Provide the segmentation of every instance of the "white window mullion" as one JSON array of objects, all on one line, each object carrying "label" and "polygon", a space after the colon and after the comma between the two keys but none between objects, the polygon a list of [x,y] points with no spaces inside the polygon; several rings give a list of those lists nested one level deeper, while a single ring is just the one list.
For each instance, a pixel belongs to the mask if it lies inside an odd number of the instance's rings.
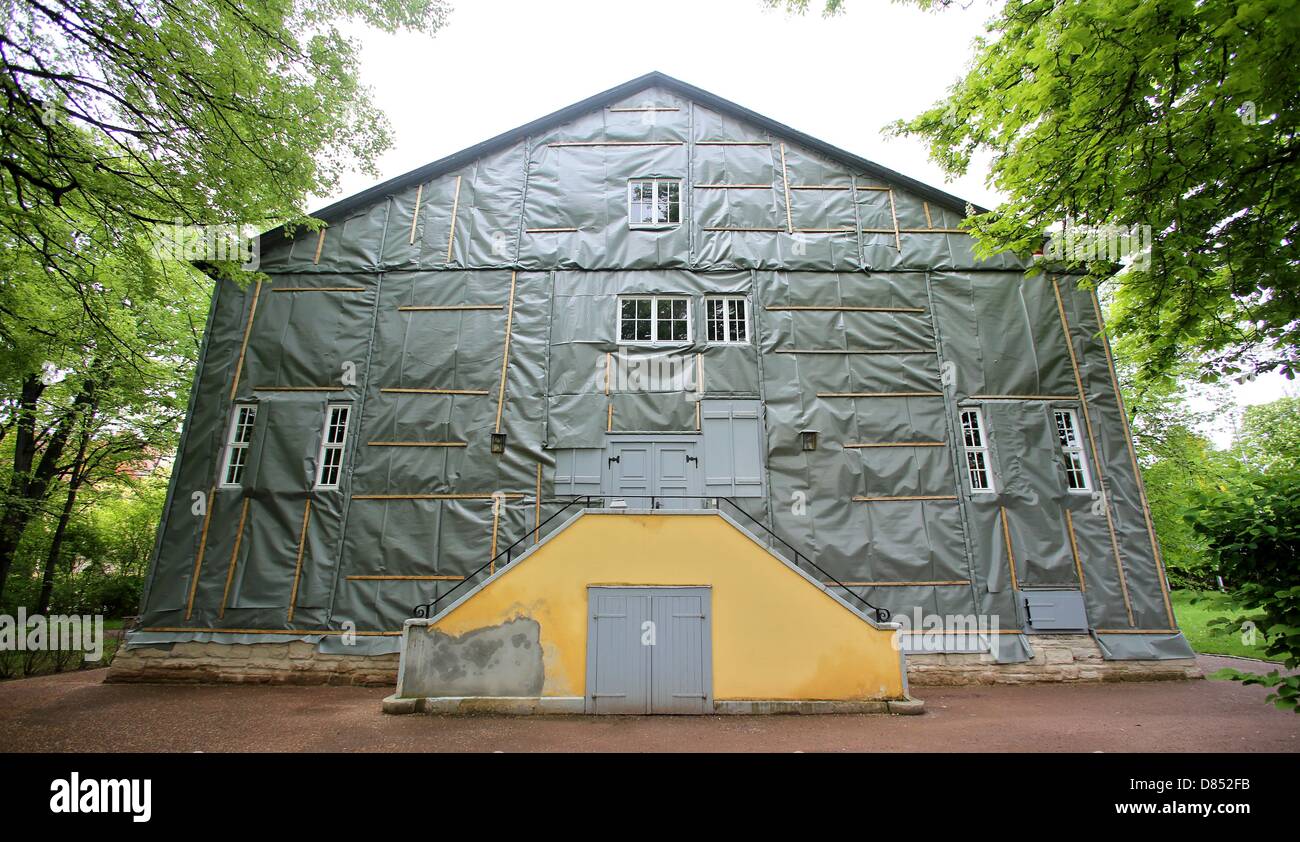
[{"label": "white window mullion", "polygon": [[991,475],[987,438],[981,410],[977,408],[961,409],[960,416],[964,460],[971,493],[995,493]]},{"label": "white window mullion", "polygon": [[350,415],[351,405],[346,403],[333,403],[326,405],[325,422],[318,462],[317,488],[337,488],[341,482]]},{"label": "white window mullion", "polygon": [[220,485],[228,487],[236,487],[241,485],[248,461],[248,457],[257,411],[256,404],[237,404],[233,409],[228,435]]}]

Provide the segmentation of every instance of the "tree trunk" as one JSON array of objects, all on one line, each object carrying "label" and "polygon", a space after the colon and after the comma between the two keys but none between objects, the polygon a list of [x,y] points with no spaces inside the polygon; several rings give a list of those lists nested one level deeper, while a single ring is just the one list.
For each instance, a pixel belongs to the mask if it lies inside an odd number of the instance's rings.
[{"label": "tree trunk", "polygon": [[8,495],[0,521],[0,601],[19,544],[28,524],[48,493],[50,483],[59,471],[58,463],[74,428],[79,422],[83,408],[92,400],[96,386],[93,377],[87,377],[71,406],[58,420],[49,435],[39,461],[33,469],[37,440],[35,432],[37,399],[46,388],[37,375],[30,375],[24,380],[20,402],[14,465]]},{"label": "tree trunk", "polygon": [[83,430],[77,456],[71,468],[68,492],[56,528],[47,557],[42,577],[42,582],[35,613],[41,615],[48,613],[58,560],[61,554],[61,548],[71,516],[79,489],[85,478],[85,460],[90,437],[89,430]]}]

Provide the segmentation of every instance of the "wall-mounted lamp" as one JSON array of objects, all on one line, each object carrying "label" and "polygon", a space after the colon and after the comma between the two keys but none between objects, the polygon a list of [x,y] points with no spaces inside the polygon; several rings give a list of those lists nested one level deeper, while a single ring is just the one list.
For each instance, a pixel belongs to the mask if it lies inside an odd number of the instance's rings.
[{"label": "wall-mounted lamp", "polygon": [[814,430],[804,430],[800,432],[801,440],[801,449],[804,451],[813,451],[817,450],[818,444],[818,431]]},{"label": "wall-mounted lamp", "polygon": [[507,436],[505,433],[492,433],[490,440],[490,449],[492,454],[503,454],[505,451]]}]

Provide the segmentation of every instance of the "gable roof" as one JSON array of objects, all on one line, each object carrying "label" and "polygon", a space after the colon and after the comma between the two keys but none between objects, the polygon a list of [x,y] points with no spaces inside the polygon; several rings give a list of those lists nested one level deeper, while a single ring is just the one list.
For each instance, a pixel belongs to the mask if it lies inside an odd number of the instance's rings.
[{"label": "gable roof", "polygon": [[[719,112],[762,128],[773,134],[858,170],[906,189],[922,197],[963,214],[968,204],[978,212],[986,212],[985,208],[810,136],[728,100],[657,71],[652,71],[467,148],[354,194],[314,212],[310,216],[332,222],[346,217],[353,211],[385,199],[391,195],[465,166],[477,159],[505,148],[590,112],[620,101],[648,88],[660,87]],[[285,226],[280,226],[262,236],[266,237],[282,232]]]}]

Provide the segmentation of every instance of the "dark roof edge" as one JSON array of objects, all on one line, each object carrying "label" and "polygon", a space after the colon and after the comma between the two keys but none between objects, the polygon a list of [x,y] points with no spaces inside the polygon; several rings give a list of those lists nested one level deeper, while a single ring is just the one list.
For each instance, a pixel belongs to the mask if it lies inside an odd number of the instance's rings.
[{"label": "dark roof edge", "polygon": [[[657,71],[653,71],[551,113],[455,153],[375,185],[318,210],[309,216],[334,222],[354,210],[382,200],[393,194],[464,166],[479,158],[515,144],[535,134],[653,86],[663,87],[717,111],[762,127],[771,133],[899,186],[964,214],[969,203],[961,198],[841,149],[723,98]],[[283,232],[286,226],[281,225],[263,234],[264,238]],[[977,205],[970,205],[979,213],[987,210]]]}]

